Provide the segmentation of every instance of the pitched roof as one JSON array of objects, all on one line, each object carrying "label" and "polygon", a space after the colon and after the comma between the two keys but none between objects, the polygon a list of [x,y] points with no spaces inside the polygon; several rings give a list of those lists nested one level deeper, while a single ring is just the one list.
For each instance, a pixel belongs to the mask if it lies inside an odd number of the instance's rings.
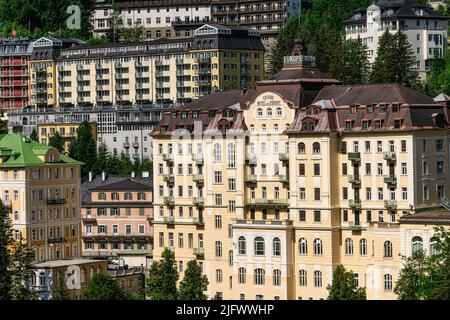
[{"label": "pitched roof", "polygon": [[82,165],[82,163],[62,154],[60,156],[60,162],[45,162],[38,157],[45,155],[52,147],[40,144],[37,142],[26,137],[21,134],[7,134],[3,135],[0,135],[0,156],[6,156],[0,164],[0,167],[20,167],[44,165],[74,164]]},{"label": "pitched roof", "polygon": [[421,223],[432,224],[450,224],[450,211],[445,210],[425,210],[427,211],[420,212],[413,214],[400,217],[400,223],[416,223],[423,224]]}]

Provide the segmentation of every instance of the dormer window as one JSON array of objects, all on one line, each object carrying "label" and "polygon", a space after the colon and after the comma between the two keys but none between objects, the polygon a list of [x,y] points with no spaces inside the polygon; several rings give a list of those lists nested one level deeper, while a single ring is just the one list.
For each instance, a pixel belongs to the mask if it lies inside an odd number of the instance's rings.
[{"label": "dormer window", "polygon": [[198,112],[194,111],[192,114],[193,119],[194,118],[198,118]]},{"label": "dormer window", "polygon": [[396,129],[400,129],[402,124],[402,120],[398,119],[394,120],[394,128]]},{"label": "dormer window", "polygon": [[310,131],[314,131],[315,127],[314,123],[310,123],[309,125],[309,129]]},{"label": "dormer window", "polygon": [[184,119],[188,118],[187,117],[187,112],[182,112],[181,114],[181,118]]},{"label": "dormer window", "polygon": [[399,108],[399,105],[397,104],[392,104],[392,112],[398,112]]},{"label": "dormer window", "polygon": [[372,113],[373,111],[373,105],[368,105],[367,108],[367,113]]},{"label": "dormer window", "polygon": [[350,121],[346,121],[345,124],[345,130],[351,130],[352,128],[352,122]]},{"label": "dormer window", "polygon": [[375,120],[374,127],[374,128],[378,129],[381,128],[381,120]]},{"label": "dormer window", "polygon": [[384,105],[380,105],[379,110],[380,113],[385,113],[386,111],[386,106]]},{"label": "dormer window", "polygon": [[172,112],[171,114],[171,118],[173,119],[177,117],[177,113],[176,112]]},{"label": "dormer window", "polygon": [[209,113],[209,117],[212,118],[215,116],[215,111],[214,110],[210,110]]},{"label": "dormer window", "polygon": [[225,109],[222,113],[222,117],[225,118],[227,117],[227,112]]},{"label": "dormer window", "polygon": [[350,109],[350,113],[352,114],[356,114],[357,110],[357,106],[351,106]]},{"label": "dormer window", "polygon": [[229,117],[234,117],[234,111],[232,110],[230,111],[229,112]]},{"label": "dormer window", "polygon": [[309,115],[311,114],[311,109],[310,108],[306,108],[306,114]]},{"label": "dormer window", "polygon": [[314,111],[314,115],[318,115],[319,113],[319,108],[315,108]]},{"label": "dormer window", "polygon": [[362,130],[368,130],[369,125],[369,121],[362,121]]}]

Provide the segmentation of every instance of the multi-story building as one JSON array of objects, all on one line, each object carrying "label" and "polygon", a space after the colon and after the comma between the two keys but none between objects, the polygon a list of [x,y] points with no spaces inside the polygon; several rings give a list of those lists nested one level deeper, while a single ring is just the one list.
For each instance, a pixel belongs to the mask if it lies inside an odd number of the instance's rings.
[{"label": "multi-story building", "polygon": [[70,105],[78,105],[82,106],[111,104],[140,106],[144,104],[183,103],[218,90],[252,87],[264,76],[264,48],[259,34],[251,29],[214,25],[206,25],[195,30],[195,38],[179,39],[163,39],[131,44],[80,46],[63,50],[58,60],[58,101],[61,106]]},{"label": "multi-story building", "polygon": [[184,107],[167,111],[152,133],[154,145],[154,259],[159,260],[163,248],[174,250],[180,273],[189,259],[198,258],[209,280],[208,297],[231,299],[325,299],[328,294],[326,287],[331,283],[333,271],[339,263],[355,273],[355,286],[366,287],[368,299],[394,299],[393,288],[401,266],[400,254],[408,251],[399,222],[400,217],[439,206],[442,198],[448,193],[449,163],[448,106],[397,84],[379,84],[344,86],[313,68],[314,58],[296,55],[285,58],[285,68],[268,80],[260,82],[255,90],[247,92],[218,92]]},{"label": "multi-story building", "polygon": [[7,111],[11,109],[22,108],[28,105],[29,84],[28,61],[31,54],[31,49],[30,40],[27,38],[5,38],[0,40],[0,110],[5,110]]},{"label": "multi-story building", "polygon": [[20,134],[0,135],[0,197],[10,211],[14,237],[18,240],[21,234],[34,254],[34,262],[72,258],[77,258],[81,256],[81,239],[80,228],[81,224],[80,205],[80,163],[58,152],[55,148],[39,144]]},{"label": "multi-story building", "polygon": [[126,1],[115,0],[114,5],[109,0],[97,4],[93,14],[94,36],[102,36],[112,32],[111,15],[114,6],[120,11],[120,15],[124,27],[143,27],[145,39],[191,37],[194,30],[206,23],[215,23],[247,27],[260,31],[264,44],[271,46],[274,42],[283,25],[292,17],[300,13],[303,0],[286,1],[282,0],[239,0],[235,1],[227,0],[170,0],[148,1]]},{"label": "multi-story building", "polygon": [[366,8],[355,10],[355,14],[349,19],[344,22],[346,30],[346,39],[354,39],[361,38],[366,45],[369,62],[373,63],[376,59],[379,37],[387,30],[392,33],[400,31],[406,34],[412,50],[417,61],[417,69],[421,78],[424,80],[431,67],[431,61],[435,56],[442,57],[446,54],[448,33],[448,18],[439,14],[427,5],[422,5],[416,0],[411,1],[403,0],[394,1],[380,0]]},{"label": "multi-story building", "polygon": [[[50,128],[65,128],[64,132],[59,131],[60,135],[64,134],[66,140],[68,134],[76,133],[76,128],[84,121],[90,122],[96,128],[93,132],[97,140],[97,146],[105,143],[112,154],[118,154],[124,153],[134,160],[139,158],[140,160],[152,158],[152,145],[150,133],[161,118],[161,114],[172,106],[168,105],[145,104],[140,106],[135,105],[123,106],[112,105],[96,106],[48,108],[25,108],[21,110],[14,110],[8,114],[8,129],[10,133],[22,133],[29,137],[35,129],[44,144],[48,143]],[[46,135],[48,140],[42,140]]]},{"label": "multi-story building", "polygon": [[[66,154],[69,150],[69,146],[72,141],[76,136],[77,130],[81,123],[74,123],[55,122],[51,123],[45,123],[37,124],[38,142],[45,145],[49,144],[50,140],[57,132],[64,141],[64,150]],[[92,137],[97,141],[97,136],[96,123],[90,123],[92,132]]]},{"label": "multi-story building", "polygon": [[122,260],[130,266],[147,266],[147,261],[151,255],[151,243],[153,235],[152,228],[150,221],[153,216],[152,197],[152,181],[148,171],[143,173],[142,177],[133,176],[109,175],[104,172],[99,177],[89,173],[89,180],[82,184],[82,216],[83,224],[82,228],[83,244],[82,257],[114,257]]},{"label": "multi-story building", "polygon": [[30,90],[31,105],[40,107],[49,106],[57,105],[57,83],[56,58],[59,56],[61,49],[76,45],[83,43],[81,40],[71,39],[42,37],[31,44],[32,48],[31,56],[29,59],[29,78],[31,83]]}]

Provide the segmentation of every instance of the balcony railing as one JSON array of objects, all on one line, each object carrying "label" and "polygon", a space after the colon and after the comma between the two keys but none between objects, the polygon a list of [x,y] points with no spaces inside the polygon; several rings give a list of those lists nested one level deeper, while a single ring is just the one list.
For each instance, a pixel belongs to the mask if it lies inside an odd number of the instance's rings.
[{"label": "balcony railing", "polygon": [[48,238],[47,241],[49,243],[62,243],[66,242],[66,238],[64,237],[55,237],[51,238]]},{"label": "balcony railing", "polygon": [[196,164],[197,165],[202,165],[203,163],[203,155],[200,153],[196,154],[194,154],[192,155],[192,159]]},{"label": "balcony railing", "polygon": [[165,224],[174,224],[175,222],[175,218],[172,216],[167,216],[169,217],[164,217],[163,220]]},{"label": "balcony railing", "polygon": [[173,162],[174,158],[173,160],[173,154],[163,154],[163,160],[169,162]]},{"label": "balcony railing", "polygon": [[360,184],[361,182],[360,176],[358,175],[349,175],[348,178],[348,182],[352,184]]},{"label": "balcony railing", "polygon": [[395,200],[384,200],[384,206],[389,209],[395,209],[397,206],[397,201]]},{"label": "balcony railing", "polygon": [[360,153],[358,152],[349,152],[348,155],[348,159],[351,161],[360,161]]},{"label": "balcony railing", "polygon": [[362,226],[360,222],[358,221],[351,221],[353,222],[349,222],[349,228],[352,230],[358,230],[362,229]]},{"label": "balcony railing", "polygon": [[352,208],[360,208],[361,206],[361,200],[359,199],[350,199],[349,202],[349,207]]},{"label": "balcony railing", "polygon": [[65,204],[67,203],[66,199],[62,198],[58,198],[60,199],[47,199],[47,205],[56,205]]},{"label": "balcony railing", "polygon": [[392,162],[396,161],[396,154],[393,152],[384,152],[383,157],[383,159],[388,161]]},{"label": "balcony railing", "polygon": [[204,207],[204,198],[202,197],[193,197],[192,201],[194,205],[202,207],[203,205]]},{"label": "balcony railing", "polygon": [[287,175],[279,175],[280,182],[284,183],[288,183],[289,181],[289,176]]},{"label": "balcony railing", "polygon": [[193,254],[196,256],[204,256],[204,248],[193,248]]},{"label": "balcony railing", "polygon": [[286,199],[278,199],[258,198],[248,198],[246,201],[246,205],[265,206],[285,207],[289,206],[289,201]]},{"label": "balcony railing", "polygon": [[389,175],[384,177],[384,181],[386,184],[393,185],[397,183],[397,181],[396,176],[392,175]]},{"label": "balcony railing", "polygon": [[164,197],[163,200],[164,204],[171,206],[173,206],[175,204],[174,197],[172,196],[166,196],[168,197]]},{"label": "balcony railing", "polygon": [[257,176],[253,174],[248,174],[250,175],[246,175],[244,179],[245,182],[252,183],[256,183],[257,181]]},{"label": "balcony railing", "polygon": [[246,159],[249,163],[251,165],[256,165],[257,163],[257,159],[255,154],[251,154],[250,153],[246,154]]},{"label": "balcony railing", "polygon": [[172,174],[164,174],[163,176],[163,180],[166,182],[170,183],[174,183],[174,175]]},{"label": "balcony railing", "polygon": [[197,174],[193,175],[192,181],[198,183],[202,183],[204,182],[204,178],[203,174]]},{"label": "balcony railing", "polygon": [[288,153],[280,153],[279,155],[279,159],[280,161],[284,161],[284,162],[289,160],[289,156]]}]

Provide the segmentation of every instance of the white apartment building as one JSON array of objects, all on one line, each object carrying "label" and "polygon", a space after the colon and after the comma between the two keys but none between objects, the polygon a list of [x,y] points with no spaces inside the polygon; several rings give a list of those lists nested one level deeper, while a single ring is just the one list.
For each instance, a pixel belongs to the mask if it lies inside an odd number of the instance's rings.
[{"label": "white apartment building", "polygon": [[448,28],[448,18],[437,13],[429,6],[420,4],[415,0],[411,1],[399,0],[381,0],[371,5],[366,9],[357,9],[351,18],[343,22],[346,27],[346,39],[357,39],[359,36],[367,46],[368,59],[370,63],[374,63],[377,53],[378,43],[379,39],[386,29],[395,34],[399,30],[407,34],[408,40],[411,45],[417,61],[417,68],[421,79],[425,79],[427,71],[429,71],[431,66],[431,61],[435,56],[444,57],[447,48]]}]

